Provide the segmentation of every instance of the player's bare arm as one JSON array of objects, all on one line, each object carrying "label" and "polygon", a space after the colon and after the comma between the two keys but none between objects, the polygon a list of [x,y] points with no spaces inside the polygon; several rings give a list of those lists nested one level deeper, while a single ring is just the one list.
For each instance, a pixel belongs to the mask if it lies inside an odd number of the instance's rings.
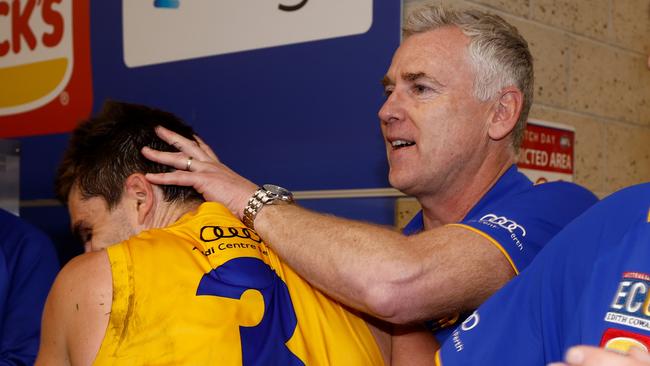
[{"label": "player's bare arm", "polygon": [[62,365],[83,366],[92,364],[101,344],[108,322],[111,309],[112,289],[110,265],[105,251],[84,254],[72,260],[61,270],[51,290],[46,303],[43,316],[41,339],[41,345],[36,362],[38,366],[57,366]]}]

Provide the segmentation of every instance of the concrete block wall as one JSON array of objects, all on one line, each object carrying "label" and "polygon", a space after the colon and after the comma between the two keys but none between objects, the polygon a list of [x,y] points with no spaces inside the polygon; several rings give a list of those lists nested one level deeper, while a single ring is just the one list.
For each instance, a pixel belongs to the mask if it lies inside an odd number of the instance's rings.
[{"label": "concrete block wall", "polygon": [[[528,41],[535,60],[535,101],[529,117],[572,125],[576,131],[575,181],[587,187],[602,197],[625,186],[650,181],[650,70],[647,65],[650,51],[650,0],[443,0],[439,3],[456,7],[473,7],[497,13],[516,26]],[[423,0],[404,0],[404,14],[427,1]]]}]

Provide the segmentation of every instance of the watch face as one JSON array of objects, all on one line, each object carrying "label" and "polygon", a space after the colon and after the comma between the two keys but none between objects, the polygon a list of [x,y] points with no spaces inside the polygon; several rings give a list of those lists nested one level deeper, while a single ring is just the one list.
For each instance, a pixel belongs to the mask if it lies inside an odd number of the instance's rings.
[{"label": "watch face", "polygon": [[263,189],[267,191],[271,194],[278,197],[279,199],[284,200],[291,200],[293,197],[292,193],[288,190],[282,187],[276,185],[270,184],[265,184],[264,186],[263,184]]}]

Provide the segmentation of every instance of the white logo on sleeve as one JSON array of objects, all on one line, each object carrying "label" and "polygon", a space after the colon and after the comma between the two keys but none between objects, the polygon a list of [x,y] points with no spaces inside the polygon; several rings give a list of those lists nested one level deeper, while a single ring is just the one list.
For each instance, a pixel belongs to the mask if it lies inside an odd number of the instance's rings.
[{"label": "white logo on sleeve", "polygon": [[464,331],[468,331],[473,329],[474,328],[479,324],[480,318],[480,317],[477,311],[474,311],[461,325],[461,329]]},{"label": "white logo on sleeve", "polygon": [[494,214],[490,213],[482,217],[479,221],[492,223],[501,227],[507,230],[514,235],[518,228],[521,232],[522,237],[526,235],[526,231],[523,226],[519,225],[516,221],[511,220],[504,216],[498,216]]}]

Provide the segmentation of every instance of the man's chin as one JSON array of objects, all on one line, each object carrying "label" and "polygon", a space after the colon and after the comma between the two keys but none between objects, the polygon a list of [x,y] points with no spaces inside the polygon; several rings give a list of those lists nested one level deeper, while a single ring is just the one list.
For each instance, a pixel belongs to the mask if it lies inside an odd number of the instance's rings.
[{"label": "man's chin", "polygon": [[411,180],[406,177],[400,176],[399,174],[395,174],[391,171],[389,174],[389,182],[392,187],[407,195],[413,195],[413,185]]}]

